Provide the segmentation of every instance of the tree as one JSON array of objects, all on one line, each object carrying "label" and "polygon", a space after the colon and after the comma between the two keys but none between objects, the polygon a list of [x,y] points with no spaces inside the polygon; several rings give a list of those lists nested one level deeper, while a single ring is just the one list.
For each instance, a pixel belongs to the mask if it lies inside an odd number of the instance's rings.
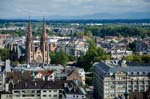
[{"label": "tree", "polygon": [[84,36],[84,32],[77,32],[73,35],[79,38],[83,36]]},{"label": "tree", "polygon": [[68,55],[69,62],[70,61],[75,61],[76,59],[77,58],[73,55]]},{"label": "tree", "polygon": [[91,39],[89,41],[88,39],[89,47],[89,48],[85,55],[80,57],[78,61],[78,64],[82,67],[87,71],[91,71],[90,70],[94,62],[98,62],[102,60],[106,60],[110,58],[110,56],[105,52],[103,48],[96,48],[94,41]]},{"label": "tree", "polygon": [[92,37],[93,35],[91,31],[86,31],[85,34],[87,36]]},{"label": "tree", "polygon": [[144,63],[150,63],[150,55],[142,55],[141,58]]},{"label": "tree", "polygon": [[68,60],[68,56],[62,49],[58,52],[50,52],[51,62],[51,63],[56,64],[66,65],[69,59]]},{"label": "tree", "polygon": [[142,60],[140,56],[138,55],[130,55],[126,57],[124,57],[122,58],[129,62],[142,62]]},{"label": "tree", "polygon": [[56,52],[50,52],[49,55],[51,59],[51,62],[52,64],[56,64]]},{"label": "tree", "polygon": [[2,61],[6,61],[4,60],[8,59],[9,55],[9,50],[5,48],[4,49],[0,49],[0,56]]},{"label": "tree", "polygon": [[137,62],[150,63],[150,55],[130,55],[122,58],[128,62]]},{"label": "tree", "polygon": [[61,52],[56,53],[56,59],[57,57],[56,63],[63,65],[66,65],[68,61],[68,57],[66,53],[62,50],[59,51]]}]

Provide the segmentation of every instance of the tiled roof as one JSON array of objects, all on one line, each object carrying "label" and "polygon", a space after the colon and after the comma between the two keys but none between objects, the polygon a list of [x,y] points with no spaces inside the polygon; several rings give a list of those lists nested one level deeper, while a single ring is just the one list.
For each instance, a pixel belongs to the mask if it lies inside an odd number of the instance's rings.
[{"label": "tiled roof", "polygon": [[46,76],[48,76],[52,74],[54,72],[52,71],[47,71],[43,70],[39,72],[44,76],[48,75]]}]

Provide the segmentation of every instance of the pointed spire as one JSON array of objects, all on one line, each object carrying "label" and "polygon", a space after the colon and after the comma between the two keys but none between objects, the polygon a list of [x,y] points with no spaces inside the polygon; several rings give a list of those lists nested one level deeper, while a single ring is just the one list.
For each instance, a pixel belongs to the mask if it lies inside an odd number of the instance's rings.
[{"label": "pointed spire", "polygon": [[29,15],[29,25],[31,22],[30,16]]},{"label": "pointed spire", "polygon": [[45,16],[43,19],[43,36],[46,36],[46,29],[45,20]]},{"label": "pointed spire", "polygon": [[32,37],[32,29],[30,16],[29,17],[28,29],[28,36],[31,36],[28,38]]},{"label": "pointed spire", "polygon": [[31,27],[31,20],[29,15],[29,22],[28,26]]},{"label": "pointed spire", "polygon": [[26,44],[26,59],[27,63],[30,63],[31,61],[31,53],[33,49],[33,42],[32,38],[33,40],[32,35],[32,29],[30,17],[29,16],[29,20],[27,30]]}]

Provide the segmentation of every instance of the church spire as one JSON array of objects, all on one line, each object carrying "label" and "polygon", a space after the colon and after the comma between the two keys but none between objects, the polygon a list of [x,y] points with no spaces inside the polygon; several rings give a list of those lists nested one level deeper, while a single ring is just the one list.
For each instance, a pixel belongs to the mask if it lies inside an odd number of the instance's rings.
[{"label": "church spire", "polygon": [[41,40],[41,46],[42,50],[46,49],[44,47],[46,46],[44,46],[46,42],[47,44],[47,38],[46,29],[45,18],[43,18],[43,28]]},{"label": "church spire", "polygon": [[26,59],[27,63],[31,63],[32,59],[33,60],[32,58],[33,54],[32,56],[33,52],[33,43],[32,30],[31,21],[29,16],[29,21],[27,31],[26,44]]},{"label": "church spire", "polygon": [[43,19],[43,30],[42,37],[45,38],[46,38],[46,27],[45,20],[45,16]]},{"label": "church spire", "polygon": [[43,18],[43,28],[41,40],[41,49],[43,56],[43,63],[49,63],[49,59],[50,61],[49,56],[49,52],[48,47],[49,49],[48,44],[48,36],[46,32],[46,29],[45,18]]},{"label": "church spire", "polygon": [[29,16],[28,30],[28,35],[27,33],[28,40],[32,38],[32,31],[31,20]]}]

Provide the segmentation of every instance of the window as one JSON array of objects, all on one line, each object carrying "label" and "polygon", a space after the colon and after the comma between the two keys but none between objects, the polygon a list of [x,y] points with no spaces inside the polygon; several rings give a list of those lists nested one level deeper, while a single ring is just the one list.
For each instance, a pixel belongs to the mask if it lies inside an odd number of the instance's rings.
[{"label": "window", "polygon": [[51,95],[48,96],[51,97]]},{"label": "window", "polygon": [[57,90],[54,90],[54,92],[57,92]]},{"label": "window", "polygon": [[23,93],[25,93],[24,89],[22,92]]},{"label": "window", "polygon": [[16,95],[16,97],[20,97],[20,95]]},{"label": "window", "polygon": [[23,97],[26,97],[26,95],[23,95]]},{"label": "window", "polygon": [[46,90],[43,90],[43,92],[46,92]]},{"label": "window", "polygon": [[19,93],[19,91],[14,91],[14,93]]},{"label": "window", "polygon": [[46,95],[43,95],[43,97],[46,97]]},{"label": "window", "polygon": [[48,91],[51,92],[51,90]]},{"label": "window", "polygon": [[34,89],[33,91],[32,89],[32,93],[35,93]]},{"label": "window", "polygon": [[53,95],[53,97],[57,97],[57,95]]}]

